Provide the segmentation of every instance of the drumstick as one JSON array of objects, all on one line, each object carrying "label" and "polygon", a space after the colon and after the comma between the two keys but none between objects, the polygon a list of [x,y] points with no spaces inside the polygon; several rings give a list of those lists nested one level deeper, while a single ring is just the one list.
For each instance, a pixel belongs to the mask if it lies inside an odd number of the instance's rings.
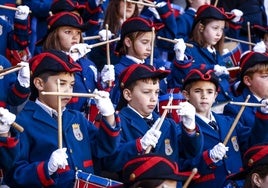
[{"label": "drumstick", "polygon": [[[170,42],[174,44],[178,43],[177,42],[176,40],[171,39],[159,36],[157,36],[157,39],[163,40],[169,42]],[[186,46],[192,48],[193,48],[193,44],[187,43],[185,43]]]},{"label": "drumstick", "polygon": [[[229,139],[230,139],[231,135],[233,132],[239,120],[239,119],[241,116],[246,106],[244,105],[242,105],[233,123],[230,128],[230,129],[225,138],[223,142],[224,145],[226,146]],[[243,102],[246,103],[247,103],[250,97],[250,95],[249,95],[245,98],[247,99]]]},{"label": "drumstick", "polygon": [[148,0],[144,0],[142,1],[149,4],[153,4],[154,6],[154,3],[152,1]]},{"label": "drumstick", "polygon": [[237,42],[243,43],[246,44],[253,45],[253,46],[257,44],[250,42],[237,39],[233,38],[232,38],[225,36],[225,39],[230,40]]},{"label": "drumstick", "polygon": [[[165,109],[162,114],[160,119],[157,125],[156,126],[155,130],[160,130],[160,129],[165,118],[168,112],[168,109]],[[150,152],[152,148],[151,144],[150,146],[148,146],[145,152],[145,154],[151,153]],[[171,95],[168,102],[167,106],[171,105],[173,98],[173,96]]]},{"label": "drumstick", "polygon": [[168,105],[166,106],[162,106],[162,109],[178,109],[179,105]]},{"label": "drumstick", "polygon": [[155,8],[156,6],[156,5],[149,3],[140,2],[140,1],[127,0],[127,2],[132,3],[140,4],[146,6]]},{"label": "drumstick", "polygon": [[24,130],[24,128],[22,126],[15,122],[14,122],[10,125],[20,132],[23,132]]},{"label": "drumstick", "polygon": [[60,96],[70,96],[74,97],[72,96],[79,97],[85,97],[90,98],[94,98],[98,95],[91,93],[71,93],[55,92],[48,92],[42,91],[41,94],[44,95]]},{"label": "drumstick", "polygon": [[[249,43],[251,43],[251,35],[250,26],[250,22],[247,22],[248,38]],[[249,49],[251,52],[252,48],[251,45],[249,45]]]},{"label": "drumstick", "polygon": [[[57,116],[58,120],[57,118],[58,122],[58,148],[61,149],[62,147],[62,113],[61,100],[61,96],[59,95],[57,96],[58,114],[58,118]],[[57,92],[60,92],[60,79],[57,79]]]},{"label": "drumstick", "polygon": [[[0,8],[11,10],[18,11],[16,10],[20,10],[18,8],[4,5],[0,5]],[[31,9],[29,12],[30,13],[32,13]]]},{"label": "drumstick", "polygon": [[229,71],[238,70],[241,68],[238,66],[234,67],[225,68]]},{"label": "drumstick", "polygon": [[83,39],[84,41],[89,40],[100,39],[102,37],[99,35],[94,35],[96,36],[83,37]]},{"label": "drumstick", "polygon": [[126,20],[126,14],[127,4],[127,0],[124,0],[124,9],[123,22]]},{"label": "drumstick", "polygon": [[150,65],[154,66],[153,65],[154,51],[154,47],[155,33],[155,29],[156,28],[152,27],[152,35],[151,50],[150,61]]},{"label": "drumstick", "polygon": [[218,0],[215,0],[214,6],[216,7],[218,3]]},{"label": "drumstick", "polygon": [[251,103],[239,102],[235,102],[231,101],[228,103],[235,105],[247,106],[254,107],[265,107],[266,105],[267,104],[255,103]]},{"label": "drumstick", "polygon": [[[97,43],[90,45],[88,45],[88,49],[89,49],[103,45],[104,45],[108,43],[114,42],[120,40],[120,37],[117,37],[117,38],[107,41],[105,41]],[[73,53],[79,52],[75,49],[70,52]]]},{"label": "drumstick", "polygon": [[198,171],[198,169],[197,168],[193,168],[192,171],[191,175],[188,177],[182,188],[187,188],[189,185],[191,181],[195,175]]},{"label": "drumstick", "polygon": [[0,77],[4,76],[5,75],[19,70],[23,68],[25,66],[17,65],[15,66],[0,70]]},{"label": "drumstick", "polygon": [[[111,64],[110,59],[110,47],[108,34],[109,30],[109,28],[108,24],[105,25],[106,31],[106,42],[107,40],[106,49],[107,61],[107,65],[110,65]],[[108,82],[108,86],[111,87],[112,85],[112,83],[110,79]]]}]

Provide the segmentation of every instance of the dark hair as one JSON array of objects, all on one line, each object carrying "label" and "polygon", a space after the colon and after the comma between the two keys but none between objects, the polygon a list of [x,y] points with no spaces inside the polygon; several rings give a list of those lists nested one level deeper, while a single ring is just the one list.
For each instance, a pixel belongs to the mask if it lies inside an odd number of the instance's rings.
[{"label": "dark hair", "polygon": [[251,170],[249,174],[247,176],[245,180],[243,188],[257,188],[257,187],[252,180],[252,176],[255,172],[256,173],[261,177],[259,178],[264,179],[268,174],[268,164],[264,165],[260,165]]},{"label": "dark hair", "polygon": [[165,180],[159,179],[147,179],[149,180],[144,180],[136,182],[134,185],[130,186],[127,187],[129,188],[154,188],[162,184]]},{"label": "dark hair", "polygon": [[[195,42],[199,44],[202,47],[207,47],[204,45],[206,45],[204,40],[203,33],[199,31],[202,24],[204,27],[211,22],[217,20],[215,19],[210,18],[202,20],[196,24],[192,31],[190,36],[190,40]],[[224,32],[223,31],[221,39],[214,45],[215,49],[221,54],[223,53],[224,37],[225,38]]]},{"label": "dark hair", "polygon": [[[106,10],[103,26],[104,24],[104,27],[107,23],[109,26],[109,30],[116,35],[117,35],[121,28],[120,15],[120,11],[119,13],[120,7],[120,2],[123,0],[110,0],[110,1]],[[139,15],[139,11],[137,6],[135,6],[135,9],[133,14],[132,17],[137,16]]]}]

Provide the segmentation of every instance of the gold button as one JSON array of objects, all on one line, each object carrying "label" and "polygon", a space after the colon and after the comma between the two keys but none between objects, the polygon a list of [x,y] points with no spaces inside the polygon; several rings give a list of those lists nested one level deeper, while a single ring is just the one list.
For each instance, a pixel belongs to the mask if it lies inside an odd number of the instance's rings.
[{"label": "gold button", "polygon": [[135,175],[133,172],[131,175],[130,173],[130,179],[129,177],[130,181],[134,181],[136,176]]}]

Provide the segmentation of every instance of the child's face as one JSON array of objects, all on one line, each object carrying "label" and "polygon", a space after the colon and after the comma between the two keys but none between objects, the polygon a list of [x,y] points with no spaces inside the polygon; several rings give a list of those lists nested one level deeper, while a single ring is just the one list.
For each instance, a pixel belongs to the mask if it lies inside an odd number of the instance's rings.
[{"label": "child's face", "polygon": [[132,41],[128,38],[126,38],[125,43],[128,48],[128,55],[130,55],[139,59],[143,60],[149,57],[151,53],[152,39],[152,32],[145,32],[144,34],[140,35],[133,41]]},{"label": "child's face", "polygon": [[251,92],[257,96],[261,98],[267,98],[268,96],[268,72],[255,72],[251,77],[246,75],[243,78],[244,83],[246,84]]},{"label": "child's face", "polygon": [[222,38],[224,30],[225,25],[225,21],[221,20],[214,20],[207,24],[204,29],[203,32],[204,41],[206,42],[207,46],[212,46],[216,45],[221,38]]},{"label": "child's face", "polygon": [[216,88],[216,87],[214,84],[214,83],[207,81],[197,81],[193,83],[192,84],[192,85],[189,92],[188,92],[184,90],[183,92],[187,100],[196,108],[196,112],[201,115],[207,117],[209,117],[212,105],[214,102],[217,95]]},{"label": "child's face", "polygon": [[65,26],[61,26],[58,31],[58,35],[62,49],[63,51],[68,52],[73,45],[76,44],[80,43],[81,39],[81,30],[73,27]]},{"label": "child's face", "polygon": [[164,187],[171,188],[176,188],[177,186],[177,182],[174,180],[166,180],[158,186],[155,188],[166,188]]},{"label": "child's face", "polygon": [[153,80],[148,80],[148,82],[144,82],[143,80],[138,80],[132,91],[128,89],[124,89],[123,93],[124,97],[128,102],[128,104],[132,107],[143,116],[146,117],[150,115],[157,105],[159,93],[159,82],[154,83]]},{"label": "child's face", "polygon": [[[58,109],[57,100],[57,96],[42,95],[40,92],[42,91],[49,92],[55,92],[59,91],[57,89],[58,86],[57,81],[59,78],[60,82],[60,92],[65,93],[72,93],[75,80],[74,78],[74,74],[70,73],[66,73],[64,72],[54,76],[49,76],[47,81],[45,83],[41,78],[37,77],[34,80],[35,87],[39,90],[39,100],[48,106],[56,110]],[[65,107],[68,102],[70,101],[71,97],[67,96],[65,96],[61,98],[61,103],[62,107]]]},{"label": "child's face", "polygon": [[[137,6],[133,3],[126,2],[126,19],[130,18],[134,13],[135,11],[135,6]],[[122,0],[120,2],[120,11],[119,9],[121,19],[125,18],[124,17],[125,2]]]}]

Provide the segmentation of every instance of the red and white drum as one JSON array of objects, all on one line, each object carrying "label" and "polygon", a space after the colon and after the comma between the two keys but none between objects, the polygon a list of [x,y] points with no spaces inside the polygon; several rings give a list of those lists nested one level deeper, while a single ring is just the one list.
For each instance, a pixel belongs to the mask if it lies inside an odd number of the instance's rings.
[{"label": "red and white drum", "polygon": [[74,188],[118,188],[123,187],[123,184],[124,183],[113,180],[99,176],[87,173],[81,171],[77,171],[76,174],[76,179],[75,183]]}]

